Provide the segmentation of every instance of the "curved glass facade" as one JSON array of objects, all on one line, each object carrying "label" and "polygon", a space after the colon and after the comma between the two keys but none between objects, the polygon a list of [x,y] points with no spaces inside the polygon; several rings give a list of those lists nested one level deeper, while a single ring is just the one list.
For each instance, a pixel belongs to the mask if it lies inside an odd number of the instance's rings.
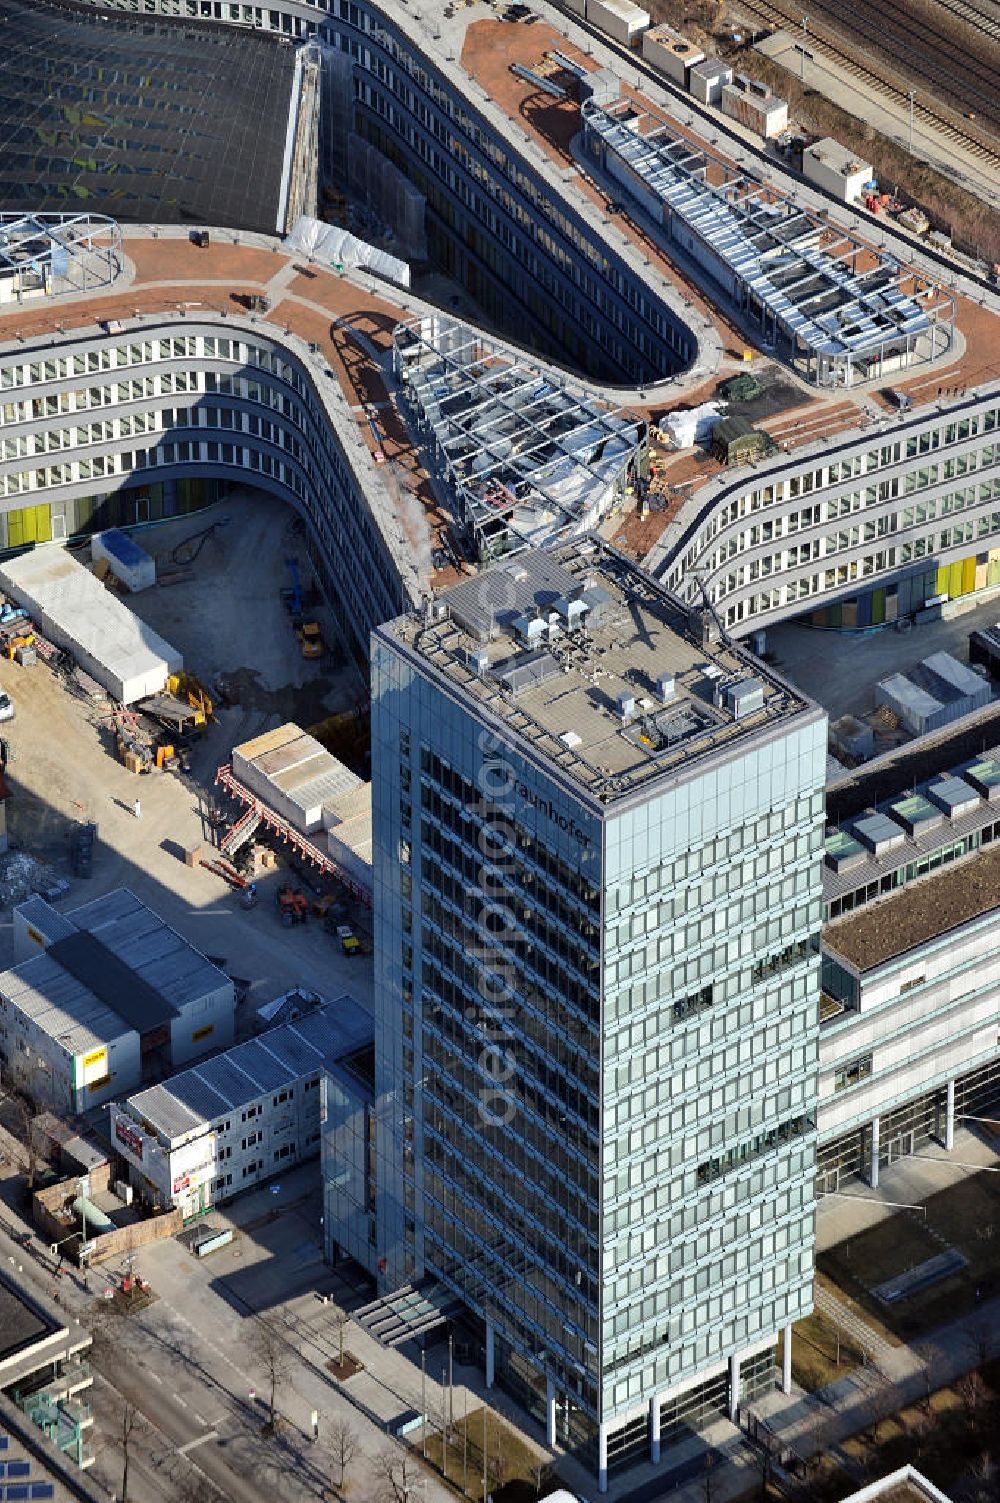
[{"label": "curved glass facade", "polygon": [[271,232],[276,224],[294,69],[294,52],[271,37],[236,32],[221,26],[191,28],[175,21],[106,17],[47,4],[42,0],[2,0],[3,52],[0,62],[0,210],[20,213],[91,208],[122,220],[161,223],[203,222]]}]

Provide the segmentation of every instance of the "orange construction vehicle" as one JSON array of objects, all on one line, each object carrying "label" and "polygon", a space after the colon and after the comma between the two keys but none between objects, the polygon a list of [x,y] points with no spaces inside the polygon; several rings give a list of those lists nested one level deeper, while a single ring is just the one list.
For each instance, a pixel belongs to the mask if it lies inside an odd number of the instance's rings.
[{"label": "orange construction vehicle", "polygon": [[306,924],[308,917],[309,903],[303,891],[285,883],[278,889],[276,900],[281,922],[284,927],[290,927],[297,924]]}]

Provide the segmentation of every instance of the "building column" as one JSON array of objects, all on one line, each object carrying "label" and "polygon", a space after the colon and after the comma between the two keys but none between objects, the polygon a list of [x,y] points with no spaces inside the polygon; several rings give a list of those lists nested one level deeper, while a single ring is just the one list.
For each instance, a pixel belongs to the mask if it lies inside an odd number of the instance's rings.
[{"label": "building column", "polygon": [[597,1488],[599,1493],[606,1493],[608,1489],[607,1470],[607,1455],[608,1427],[606,1423],[600,1423],[598,1430],[598,1454],[597,1477]]},{"label": "building column", "polygon": [[782,1380],[782,1392],[787,1395],[791,1393],[792,1381],[792,1347],[793,1331],[792,1324],[788,1323],[783,1329],[783,1357]]},{"label": "building column", "polygon": [[951,1080],[947,1083],[946,1092],[946,1108],[944,1142],[946,1150],[951,1151],[954,1146],[955,1098],[955,1081]]},{"label": "building column", "polygon": [[650,1462],[659,1463],[661,1456],[660,1432],[661,1410],[660,1395],[654,1395],[650,1401]]},{"label": "building column", "polygon": [[740,1367],[740,1356],[734,1353],[729,1360],[729,1417],[732,1423],[737,1423],[739,1409]]},{"label": "building column", "polygon": [[557,1414],[556,1409],[556,1392],[554,1379],[547,1375],[546,1384],[546,1434],[547,1444],[550,1449],[554,1449],[556,1445]]},{"label": "building column", "polygon": [[872,1119],[871,1128],[871,1156],[869,1170],[869,1183],[872,1189],[878,1188],[879,1182],[879,1150],[880,1140],[879,1136],[880,1120],[877,1116]]},{"label": "building column", "polygon": [[492,1389],[495,1379],[495,1330],[492,1320],[487,1319],[485,1323],[485,1384],[487,1389]]}]

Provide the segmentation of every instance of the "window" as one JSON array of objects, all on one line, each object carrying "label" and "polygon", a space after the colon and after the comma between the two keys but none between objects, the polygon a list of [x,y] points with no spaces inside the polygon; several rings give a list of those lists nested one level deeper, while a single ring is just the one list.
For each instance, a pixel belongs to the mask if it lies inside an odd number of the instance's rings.
[{"label": "window", "polygon": [[868,1053],[841,1067],[835,1073],[834,1086],[835,1092],[854,1086],[871,1075],[873,1067],[873,1053]]},{"label": "window", "polygon": [[722,1154],[699,1165],[696,1172],[697,1186],[703,1186],[725,1174],[735,1167],[756,1159],[797,1137],[813,1130],[815,1123],[810,1115],[804,1114],[787,1120],[749,1141],[734,1146]]},{"label": "window", "polygon": [[283,1160],[289,1157],[293,1154],[293,1145],[286,1144],[274,1152],[273,1157],[275,1162]]}]

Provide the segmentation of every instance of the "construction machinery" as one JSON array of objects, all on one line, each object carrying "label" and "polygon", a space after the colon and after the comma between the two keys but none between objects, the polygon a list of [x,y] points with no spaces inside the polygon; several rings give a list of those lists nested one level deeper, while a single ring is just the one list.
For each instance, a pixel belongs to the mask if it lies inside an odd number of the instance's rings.
[{"label": "construction machinery", "polygon": [[284,884],[277,890],[276,899],[280,920],[283,927],[291,927],[298,924],[304,924],[308,921],[309,901],[304,893],[290,884]]},{"label": "construction machinery", "polygon": [[30,621],[24,616],[0,625],[0,650],[5,658],[13,661],[16,657],[20,662],[25,651],[33,646],[35,637]]},{"label": "construction machinery", "polygon": [[194,723],[199,728],[203,728],[212,717],[214,708],[212,699],[202,684],[194,675],[187,672],[182,672],[168,676],[167,687],[170,694],[187,705],[194,712]]},{"label": "construction machinery", "polygon": [[349,924],[339,924],[336,929],[336,933],[342,951],[346,956],[353,957],[362,955],[363,951],[360,939]]},{"label": "construction machinery", "polygon": [[313,659],[321,657],[325,652],[325,643],[318,622],[304,618],[304,602],[299,573],[298,561],[291,557],[286,559],[292,581],[291,586],[281,590],[281,598],[290,616],[294,631],[304,658]]},{"label": "construction machinery", "polygon": [[322,657],[325,652],[325,643],[319,625],[315,622],[304,622],[295,628],[295,634],[299,642],[303,658],[314,659]]}]

